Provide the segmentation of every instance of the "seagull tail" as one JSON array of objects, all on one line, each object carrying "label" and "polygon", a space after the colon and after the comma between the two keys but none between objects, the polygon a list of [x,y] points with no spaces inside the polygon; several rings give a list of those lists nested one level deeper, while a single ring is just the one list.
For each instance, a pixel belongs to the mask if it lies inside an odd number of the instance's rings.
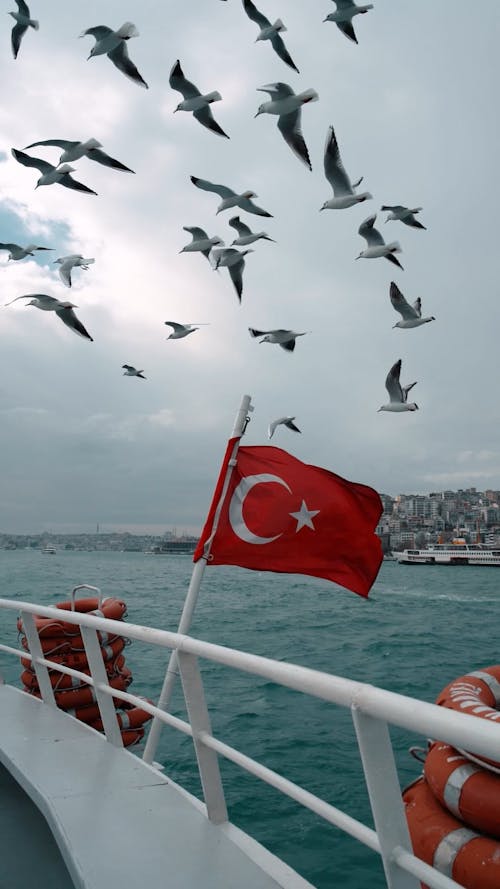
[{"label": "seagull tail", "polygon": [[30,20],[29,24],[33,29],[38,30],[39,30],[39,21],[37,20]]},{"label": "seagull tail", "polygon": [[139,31],[133,23],[129,22],[125,22],[116,32],[117,36],[123,39],[128,39],[139,36]]},{"label": "seagull tail", "polygon": [[284,32],[288,30],[282,21],[282,20],[278,18],[274,23],[273,25],[273,29],[277,32]]},{"label": "seagull tail", "polygon": [[222,100],[222,97],[219,91],[214,91],[210,93],[205,95],[205,101],[210,104],[211,103]]},{"label": "seagull tail", "polygon": [[402,249],[398,241],[394,241],[396,242],[392,242],[387,245],[388,250],[392,253],[401,253]]},{"label": "seagull tail", "polygon": [[298,94],[298,98],[300,98],[303,103],[314,101],[318,101],[319,97],[317,92],[314,89],[310,88]]},{"label": "seagull tail", "polygon": [[260,331],[256,329],[248,327],[250,334],[252,337],[256,337],[263,336],[265,332]]}]

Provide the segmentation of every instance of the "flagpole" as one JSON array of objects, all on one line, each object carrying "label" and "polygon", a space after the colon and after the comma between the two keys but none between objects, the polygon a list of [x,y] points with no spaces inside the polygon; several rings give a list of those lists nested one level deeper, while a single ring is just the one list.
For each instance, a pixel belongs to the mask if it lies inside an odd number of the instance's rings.
[{"label": "flagpole", "polygon": [[[235,438],[232,454],[228,462],[220,498],[214,516],[214,520],[211,535],[205,546],[203,556],[195,563],[177,631],[180,634],[187,634],[190,629],[206,564],[210,554],[210,548],[217,526],[222,506],[235,463],[235,459],[241,438],[248,422],[248,415],[253,409],[251,402],[251,396],[244,395],[235,419],[231,435],[231,439]],[[169,706],[177,673],[177,650],[172,650],[157,706],[161,709],[166,711]],[[156,753],[163,724],[159,717],[154,717],[149,732],[142,759],[148,764],[152,764]]]}]

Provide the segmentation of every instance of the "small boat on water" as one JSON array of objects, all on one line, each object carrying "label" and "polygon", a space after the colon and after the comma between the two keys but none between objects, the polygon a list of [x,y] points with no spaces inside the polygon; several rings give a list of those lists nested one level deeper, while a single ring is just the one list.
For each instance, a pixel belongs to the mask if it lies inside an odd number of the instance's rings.
[{"label": "small boat on water", "polygon": [[500,549],[493,549],[479,543],[467,544],[464,539],[458,538],[447,544],[436,544],[423,548],[416,548],[406,549],[395,554],[399,564],[408,565],[446,565],[450,566],[464,565],[496,567],[500,567]]},{"label": "small boat on water", "polygon": [[41,550],[42,555],[43,554],[56,554],[57,551],[55,546],[51,544],[46,544]]}]

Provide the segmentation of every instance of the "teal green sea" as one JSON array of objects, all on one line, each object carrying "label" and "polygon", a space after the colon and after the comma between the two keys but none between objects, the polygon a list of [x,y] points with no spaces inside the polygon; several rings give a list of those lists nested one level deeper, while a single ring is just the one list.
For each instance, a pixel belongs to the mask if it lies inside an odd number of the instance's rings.
[{"label": "teal green sea", "polygon": [[[500,572],[483,568],[413,567],[384,562],[368,601],[328,583],[305,577],[214,567],[206,569],[192,631],[198,638],[330,672],[431,701],[448,681],[468,671],[500,662],[496,632],[500,617]],[[281,688],[259,679],[203,662],[203,672],[214,735],[371,825],[371,816],[349,712]],[[138,553],[87,553],[60,551],[54,556],[21,550],[0,552],[0,578],[3,597],[51,604],[68,598],[72,586],[85,582],[101,587],[104,596],[119,596],[128,603],[128,621],[176,630],[192,567],[190,556],[148,556]],[[377,856],[272,789],[223,760],[221,765],[230,818],[321,889],[330,887],[383,889],[385,882]],[[191,740],[165,727],[158,757],[171,777],[197,795],[201,795]],[[134,643],[124,651],[134,678],[133,691],[153,698],[158,695],[166,664],[165,653]],[[411,744],[424,745],[425,739],[394,731],[393,736],[402,788],[419,774],[419,764],[407,753]],[[11,645],[16,643],[15,619],[0,611],[0,637]],[[19,667],[15,659],[0,654],[0,669],[5,679],[18,684]],[[184,717],[185,713],[179,687],[173,701],[173,712]]]}]

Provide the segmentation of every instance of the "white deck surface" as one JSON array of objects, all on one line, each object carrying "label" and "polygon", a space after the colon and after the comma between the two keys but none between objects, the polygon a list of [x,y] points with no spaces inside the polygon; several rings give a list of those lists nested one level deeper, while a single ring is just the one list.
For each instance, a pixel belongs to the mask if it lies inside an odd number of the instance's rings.
[{"label": "white deck surface", "polygon": [[311,885],[249,837],[231,825],[213,826],[196,801],[158,772],[127,751],[114,748],[95,732],[67,715],[8,685],[0,687],[0,761],[37,805],[47,820],[77,889],[139,889],[143,886],[160,886],[166,889],[272,889],[312,889]]}]

